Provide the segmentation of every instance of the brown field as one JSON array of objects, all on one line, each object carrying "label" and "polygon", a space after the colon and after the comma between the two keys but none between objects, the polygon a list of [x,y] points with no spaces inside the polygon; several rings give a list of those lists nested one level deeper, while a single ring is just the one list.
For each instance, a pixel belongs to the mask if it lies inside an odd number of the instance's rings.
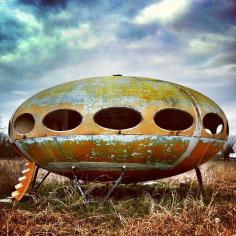
[{"label": "brown field", "polygon": [[[218,161],[216,162],[210,162],[202,166],[204,183],[206,193],[204,199],[199,196],[198,185],[193,171],[174,177],[161,180],[153,184],[147,185],[138,184],[136,185],[122,185],[116,189],[109,201],[104,202],[104,196],[110,186],[99,184],[89,184],[84,187],[91,201],[89,205],[85,206],[76,190],[69,182],[59,178],[51,177],[39,190],[38,195],[31,195],[21,202],[12,204],[0,203],[0,235],[114,235],[217,235],[236,235],[236,162],[226,162]],[[7,196],[11,192],[22,167],[22,161],[18,161],[0,160],[0,194]]]}]

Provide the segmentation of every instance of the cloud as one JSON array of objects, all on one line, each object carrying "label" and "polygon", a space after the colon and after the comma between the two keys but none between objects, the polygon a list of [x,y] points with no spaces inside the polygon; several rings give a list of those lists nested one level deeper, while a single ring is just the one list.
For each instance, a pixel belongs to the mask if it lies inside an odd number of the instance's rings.
[{"label": "cloud", "polygon": [[192,1],[192,4],[189,5],[189,9],[179,16],[176,20],[172,22],[172,28],[179,32],[196,33],[208,32],[206,33],[223,33],[231,28],[232,25],[235,25],[236,21],[236,2],[233,0],[202,0],[200,1]]},{"label": "cloud", "polygon": [[57,9],[65,8],[67,5],[67,0],[20,0],[17,2],[24,4],[35,7],[39,8],[43,8],[44,10],[47,9],[51,10],[54,9],[54,10]]},{"label": "cloud", "polygon": [[235,52],[228,52],[227,54],[223,53],[221,53],[211,59],[206,66],[207,67],[210,69],[213,68],[221,69],[223,72],[224,68],[228,68],[228,69],[233,71],[235,70],[236,62]]},{"label": "cloud", "polygon": [[152,0],[138,0],[135,4],[131,1],[122,1],[118,0],[110,1],[99,0],[91,1],[82,1],[65,0],[61,1],[31,0],[3,0],[0,6],[0,101],[0,114],[5,122],[21,102],[40,90],[71,80],[95,76],[118,74],[151,77],[182,84],[197,90],[216,101],[229,115],[231,127],[235,127],[235,120],[232,115],[232,108],[236,106],[235,94],[236,86],[235,78],[236,66],[235,58],[236,46],[235,40],[236,34],[235,14],[233,10],[236,5],[234,0],[222,0],[178,1],[164,0],[156,2]]},{"label": "cloud", "polygon": [[201,34],[200,35],[189,42],[189,52],[192,53],[200,55],[207,55],[208,59],[203,65],[204,68],[212,68],[216,67],[219,69],[221,66],[223,72],[225,67],[230,69],[230,67],[234,68],[236,65],[236,45],[235,41],[236,33],[236,27],[233,26],[227,31],[223,34],[209,33]]},{"label": "cloud", "polygon": [[219,49],[219,45],[225,41],[225,39],[222,35],[216,34],[209,34],[203,33],[205,34],[201,34],[195,38],[189,41],[189,48],[191,53],[200,54],[208,54],[213,52],[218,49]]},{"label": "cloud", "polygon": [[[11,43],[15,46],[8,50],[7,51],[5,47],[4,53],[0,57],[0,64],[6,67],[10,67],[14,68],[19,72],[29,67],[39,65],[45,60],[51,57],[53,48],[57,47],[56,42],[56,36],[52,37],[44,33],[43,23],[38,20],[32,13],[18,9],[16,6],[11,6],[0,9],[0,11],[5,10],[5,15],[1,16],[3,23],[1,31],[6,34],[5,29],[6,27],[8,31],[7,34],[10,35],[13,33],[14,37],[12,37]],[[15,29],[16,25],[20,26],[17,32]],[[9,25],[9,20],[11,22],[17,22]]]},{"label": "cloud", "polygon": [[[111,16],[99,17],[99,19],[93,19],[90,14],[87,18],[89,9],[87,4],[82,10],[81,5],[73,2],[57,1],[18,1],[24,5],[11,4],[3,6],[0,10],[5,13],[1,17],[2,24],[0,30],[1,42],[0,51],[1,49],[0,61],[2,78],[12,78],[12,74],[9,69],[15,74],[14,78],[24,79],[32,77],[35,74],[42,74],[61,66],[63,64],[71,63],[68,57],[73,59],[81,55],[82,50],[92,50],[93,48],[103,46],[115,40],[112,33],[118,25],[113,22],[114,19],[118,19],[118,17]],[[47,13],[40,14],[37,10],[43,7],[47,7]],[[54,5],[60,6],[60,11],[54,13]],[[9,76],[6,75],[6,70],[8,70]],[[9,37],[13,38],[9,43]],[[106,24],[105,28],[102,26]]]},{"label": "cloud", "polygon": [[178,16],[183,13],[186,9],[188,5],[188,1],[186,0],[173,1],[171,0],[162,0],[161,2],[152,4],[153,5],[148,6],[142,10],[141,11],[134,19],[134,23],[139,24],[147,24],[160,21],[161,22],[166,22],[174,20],[174,18]]},{"label": "cloud", "polygon": [[80,24],[77,28],[68,28],[60,31],[61,35],[61,39],[64,45],[67,45],[68,49],[74,50],[79,49],[91,49],[95,47],[100,45],[104,45],[113,40],[113,38],[112,37],[108,38],[104,37],[104,34],[100,34],[95,31],[90,23],[82,23],[84,24]]}]

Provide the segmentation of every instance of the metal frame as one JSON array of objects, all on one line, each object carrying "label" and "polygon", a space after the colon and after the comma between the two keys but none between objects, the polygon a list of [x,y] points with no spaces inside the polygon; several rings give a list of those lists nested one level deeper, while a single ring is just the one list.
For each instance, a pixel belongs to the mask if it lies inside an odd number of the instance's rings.
[{"label": "metal frame", "polygon": [[86,206],[88,203],[88,201],[86,197],[86,193],[84,193],[84,191],[82,189],[81,185],[77,176],[75,172],[76,167],[74,166],[72,166],[72,169],[74,184],[79,191],[82,197],[83,201],[83,202]]},{"label": "metal frame", "polygon": [[[88,205],[89,202],[86,196],[86,194],[83,190],[79,180],[75,172],[76,168],[75,166],[72,166],[73,180],[73,182],[75,186],[79,191],[83,200],[84,205]],[[30,192],[34,192],[34,194],[43,183],[49,175],[51,172],[49,171],[45,174],[43,178],[38,185],[36,185],[37,175],[38,177],[38,172],[41,167],[38,165],[37,164],[34,173],[32,184]],[[106,202],[113,192],[118,186],[122,181],[124,177],[125,173],[127,169],[125,165],[124,165],[121,170],[121,173],[119,177],[113,183],[112,187],[108,192],[105,198],[105,200]],[[203,197],[205,196],[205,192],[203,183],[201,171],[199,167],[196,167],[195,170],[199,186],[201,197]]]},{"label": "metal frame", "polygon": [[[83,190],[79,180],[75,172],[76,167],[74,166],[72,166],[73,180],[74,183],[76,187],[79,191],[83,200],[83,203],[86,205],[88,205],[89,201],[86,196],[86,194]],[[108,192],[105,198],[105,200],[106,202],[111,195],[115,189],[122,181],[126,171],[126,166],[124,165],[121,170],[121,174],[120,175],[117,179],[118,180],[114,181],[112,187]]]},{"label": "metal frame", "polygon": [[113,184],[112,188],[110,190],[107,194],[105,198],[105,202],[107,200],[115,189],[121,182],[125,174],[126,170],[126,166],[125,165],[122,167],[122,171],[121,174],[118,178]]},{"label": "metal frame", "polygon": [[43,183],[49,175],[51,172],[49,171],[45,174],[42,180],[36,185],[36,182],[38,174],[39,169],[41,168],[43,168],[38,165],[37,164],[34,172],[33,180],[30,192],[32,192],[36,193],[36,192],[38,189]]},{"label": "metal frame", "polygon": [[196,167],[195,170],[199,186],[201,197],[204,197],[205,196],[205,192],[203,183],[201,171],[199,167]]}]

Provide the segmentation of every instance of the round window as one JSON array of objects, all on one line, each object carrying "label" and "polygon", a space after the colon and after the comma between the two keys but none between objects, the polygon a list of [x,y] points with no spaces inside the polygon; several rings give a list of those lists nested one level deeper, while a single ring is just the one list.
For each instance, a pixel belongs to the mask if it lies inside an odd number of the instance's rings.
[{"label": "round window", "polygon": [[14,123],[14,128],[17,133],[22,134],[26,134],[32,131],[35,125],[35,121],[33,116],[32,115],[28,113],[25,113],[23,114],[18,117],[17,118]]},{"label": "round window", "polygon": [[77,111],[66,109],[59,109],[51,112],[46,115],[43,120],[43,124],[48,128],[52,130],[59,131],[65,131],[73,129],[79,126],[82,121],[82,116]]},{"label": "round window", "polygon": [[223,131],[224,123],[221,117],[215,113],[209,113],[205,115],[203,119],[203,125],[205,129],[206,132],[210,134],[218,134],[222,132]]},{"label": "round window", "polygon": [[99,111],[94,115],[94,121],[99,125],[105,128],[117,130],[120,130],[132,128],[136,126],[141,122],[142,118],[141,113],[131,108],[125,107],[109,107],[111,108],[106,108]]},{"label": "round window", "polygon": [[178,109],[170,108],[166,108],[168,109],[164,109],[157,112],[154,117],[154,121],[156,124],[158,126],[163,129],[165,129],[171,131],[176,131],[185,130],[192,126],[193,122],[193,117],[188,112]]}]

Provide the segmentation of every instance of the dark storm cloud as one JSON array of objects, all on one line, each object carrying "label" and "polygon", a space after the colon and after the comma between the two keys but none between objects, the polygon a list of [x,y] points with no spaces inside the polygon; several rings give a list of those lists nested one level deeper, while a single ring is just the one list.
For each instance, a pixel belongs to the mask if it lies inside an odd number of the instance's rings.
[{"label": "dark storm cloud", "polygon": [[24,29],[24,25],[22,24],[13,17],[7,14],[5,14],[3,13],[0,18],[0,50],[1,54],[3,54],[8,53],[15,50],[17,43],[17,41],[21,39],[24,35],[25,30]]},{"label": "dark storm cloud", "polygon": [[230,22],[235,25],[236,25],[236,1],[234,0],[224,0],[225,11],[221,12],[223,13],[219,15],[223,16],[221,17],[228,19],[228,22]]},{"label": "dark storm cloud", "polygon": [[29,5],[38,8],[40,8],[52,10],[64,8],[66,7],[68,1],[66,0],[18,0],[18,3],[23,4]]},{"label": "dark storm cloud", "polygon": [[[11,1],[5,7],[0,5],[0,82],[3,83],[10,80],[16,81],[28,78],[31,79],[35,77],[35,74],[40,75],[51,69],[61,65],[62,59],[55,64],[55,59],[64,55],[62,58],[66,57],[65,48],[59,37],[53,32],[56,30],[66,28],[73,25],[70,20],[70,18],[66,15],[65,19],[62,18],[57,20],[53,16],[52,22],[48,19],[39,19],[36,12],[32,9],[28,7],[23,7],[24,4],[17,2]],[[47,6],[53,7],[53,2],[41,2],[26,2],[29,4],[41,4],[46,7]],[[60,5],[63,4],[58,2],[54,4]],[[64,27],[61,22],[65,21]],[[1,84],[1,89],[5,87]]]},{"label": "dark storm cloud", "polygon": [[[83,49],[85,39],[80,42],[81,35],[86,33],[85,37],[95,38],[97,34],[102,34],[106,30],[107,26],[120,23],[117,21],[122,21],[136,13],[140,8],[149,2],[138,1],[140,4],[132,4],[128,1],[120,5],[120,1],[114,1],[110,2],[101,0],[93,1],[38,1],[22,0],[20,1],[12,1],[5,8],[7,13],[1,14],[0,20],[1,25],[0,32],[1,39],[0,50],[1,54],[7,53],[5,57],[0,58],[1,72],[0,80],[7,79],[21,80],[27,78],[32,79],[33,74],[41,75],[49,70],[52,70],[59,67],[64,63],[71,63],[66,56],[76,54],[83,57],[80,53]],[[76,32],[83,31],[83,25],[89,22],[90,26],[85,33],[81,32],[76,37]],[[90,31],[94,31],[94,35],[89,35]],[[76,43],[77,47],[70,47]],[[60,57],[60,61],[54,60]],[[127,32],[125,38],[129,37]],[[154,32],[150,31],[147,33],[151,34]],[[142,33],[138,33],[140,38]],[[108,40],[111,35],[107,35]],[[12,76],[13,73],[18,76]],[[15,17],[15,9],[17,13]]]},{"label": "dark storm cloud", "polygon": [[[235,37],[236,39],[236,1],[232,0],[204,0],[202,1],[194,1],[189,6],[188,10],[179,16],[174,20],[166,24],[166,27],[168,27],[176,33],[182,39],[182,50],[185,50],[184,56],[186,63],[202,66],[216,67],[235,64],[236,52]],[[192,46],[186,51],[188,45]]]},{"label": "dark storm cloud", "polygon": [[[236,17],[235,13],[236,1],[204,0],[200,1],[196,1],[188,2],[187,6],[181,13],[169,18],[162,18],[163,14],[155,18],[150,17],[150,14],[155,14],[154,9],[152,12],[150,7],[141,11],[138,17],[135,18],[135,28],[132,24],[128,27],[127,32],[133,31],[132,37],[123,30],[121,36],[133,39],[140,39],[151,35],[156,39],[157,43],[161,43],[164,48],[172,53],[179,54],[186,64],[193,65],[200,67],[207,67],[222,66],[235,63],[236,53],[235,47],[236,29]],[[150,33],[150,29],[152,29],[153,33]],[[160,33],[153,34],[155,31]],[[156,12],[159,12],[156,7]]]},{"label": "dark storm cloud", "polygon": [[[145,9],[154,4],[171,0],[156,1],[150,0],[125,1],[115,0],[111,1],[105,0],[96,0],[92,1],[80,0],[59,1],[55,0],[48,1],[42,0],[5,0],[0,6],[0,100],[5,102],[0,104],[0,110],[5,114],[3,118],[7,120],[10,115],[21,102],[36,92],[59,83],[80,78],[94,76],[119,73],[130,75],[155,77],[189,86],[204,93],[222,106],[227,108],[230,114],[235,105],[235,83],[236,53],[235,1],[205,0],[187,1],[188,5],[181,13],[162,21],[163,18],[143,24],[138,24],[134,19]],[[235,121],[231,117],[231,123]]]},{"label": "dark storm cloud", "polygon": [[173,23],[173,27],[177,30],[191,32],[214,32],[223,33],[229,29],[232,25],[236,25],[236,2],[233,0],[210,0],[206,1],[193,1],[193,4],[190,5],[190,9],[184,14],[176,19]]},{"label": "dark storm cloud", "polygon": [[50,12],[66,10],[72,11],[74,6],[74,10],[78,13],[77,17],[87,19],[94,19],[95,21],[99,18],[104,17],[111,13],[115,13],[127,17],[133,17],[139,10],[147,5],[154,0],[145,0],[147,1],[140,0],[136,0],[135,4],[131,1],[125,1],[121,2],[120,0],[106,1],[108,0],[90,0],[92,1],[84,0],[18,0],[16,4],[32,7],[33,12],[40,17],[45,17]]},{"label": "dark storm cloud", "polygon": [[[230,0],[211,0],[207,1],[196,1],[190,5],[189,10],[183,14],[174,21],[169,24],[169,27],[180,35],[185,35],[183,40],[187,43],[199,39],[199,43],[205,44],[206,53],[198,53],[186,52],[186,60],[193,63],[202,65],[204,64],[210,67],[215,67],[236,64],[236,46],[235,42],[236,34],[236,1]],[[212,51],[208,49],[212,47]]]}]

